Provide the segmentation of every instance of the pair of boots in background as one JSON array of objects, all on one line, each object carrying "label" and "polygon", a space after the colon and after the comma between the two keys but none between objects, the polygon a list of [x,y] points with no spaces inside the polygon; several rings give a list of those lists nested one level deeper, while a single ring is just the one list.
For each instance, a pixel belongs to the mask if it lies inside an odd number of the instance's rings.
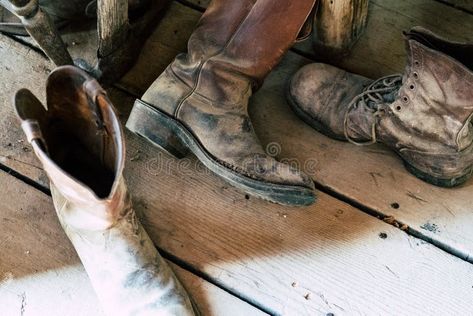
[{"label": "pair of boots in background", "polygon": [[[178,157],[191,151],[210,169],[230,183],[246,192],[273,202],[290,205],[308,205],[315,201],[313,182],[308,176],[266,154],[253,129],[247,108],[249,98],[294,42],[314,7],[315,0],[285,1],[279,0],[227,1],[215,0],[207,9],[190,39],[187,53],[178,56],[135,104],[127,124],[128,128]],[[158,253],[136,218],[122,175],[125,147],[119,122],[105,93],[90,76],[72,66],[56,69],[49,77],[47,88],[48,111],[25,89],[17,93],[15,103],[24,130],[51,181],[51,190],[59,219],[77,251],[107,312],[112,315],[138,314],[191,315],[197,312],[184,290]],[[473,139],[470,121],[473,110],[471,58],[472,46],[448,42],[421,28],[415,28],[406,34],[409,57],[405,75],[390,76],[374,81],[322,64],[309,65],[301,69],[290,82],[289,99],[296,112],[313,127],[329,136],[359,144],[384,143],[401,156],[409,170],[422,179],[438,185],[453,186],[462,183],[471,175]]]}]

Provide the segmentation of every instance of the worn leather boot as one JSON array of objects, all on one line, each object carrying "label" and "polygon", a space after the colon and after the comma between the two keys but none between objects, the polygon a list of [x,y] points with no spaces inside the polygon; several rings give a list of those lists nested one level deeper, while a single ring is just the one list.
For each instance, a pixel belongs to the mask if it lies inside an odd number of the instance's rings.
[{"label": "worn leather boot", "polygon": [[76,250],[88,274],[105,312],[110,315],[195,315],[189,298],[170,268],[159,254],[137,218],[122,175],[125,156],[125,146],[120,123],[106,94],[95,80],[79,69],[71,66],[64,66],[52,72],[47,81],[48,111],[26,88],[17,92],[14,100],[17,113],[21,120],[21,126],[50,179],[51,194],[61,224]]},{"label": "worn leather boot", "polygon": [[249,97],[261,85],[264,78],[279,61],[296,39],[314,5],[315,0],[288,1],[284,0],[252,0],[232,1],[214,0],[204,14],[188,43],[188,53],[179,55],[135,104],[127,124],[129,129],[178,157],[190,150],[211,170],[235,186],[251,194],[273,202],[290,205],[306,205],[314,202],[314,187],[309,177],[285,164],[280,163],[266,154],[255,133],[247,111]]},{"label": "worn leather boot", "polygon": [[403,160],[408,170],[421,179],[437,186],[452,187],[463,183],[471,176],[473,161],[473,131],[471,121],[473,110],[473,45],[450,42],[423,28],[415,27],[405,34],[408,54],[407,66],[404,75],[394,75],[381,78],[375,81],[323,64],[312,64],[304,67],[292,78],[288,94],[288,98],[295,112],[310,125],[322,133],[333,138],[347,140],[357,145],[372,144],[379,141],[394,150]]}]

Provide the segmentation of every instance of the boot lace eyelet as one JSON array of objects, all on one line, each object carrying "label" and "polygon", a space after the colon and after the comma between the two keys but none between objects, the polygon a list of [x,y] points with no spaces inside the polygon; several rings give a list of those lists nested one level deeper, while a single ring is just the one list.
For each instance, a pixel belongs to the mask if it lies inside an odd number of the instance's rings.
[{"label": "boot lace eyelet", "polygon": [[403,108],[399,105],[395,107],[397,108],[396,109],[397,111],[401,111],[402,109]]},{"label": "boot lace eyelet", "polygon": [[409,86],[410,91],[411,90],[415,90],[415,86],[416,85],[412,84],[410,85]]},{"label": "boot lace eyelet", "polygon": [[409,100],[408,96],[404,96],[403,95],[402,100],[404,103],[408,103],[409,101]]},{"label": "boot lace eyelet", "polygon": [[414,72],[413,75],[414,78],[417,79],[419,78],[419,76],[417,72]]}]

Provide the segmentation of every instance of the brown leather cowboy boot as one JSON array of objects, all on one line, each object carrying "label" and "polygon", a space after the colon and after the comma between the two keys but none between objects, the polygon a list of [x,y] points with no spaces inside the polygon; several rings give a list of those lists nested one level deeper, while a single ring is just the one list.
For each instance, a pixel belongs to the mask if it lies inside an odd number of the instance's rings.
[{"label": "brown leather cowboy boot", "polygon": [[235,186],[264,199],[283,204],[294,205],[306,205],[314,202],[314,185],[309,177],[285,164],[280,163],[265,153],[255,133],[247,111],[249,97],[261,85],[264,78],[279,61],[296,39],[314,5],[315,0],[288,1],[284,0],[252,0],[232,1],[214,0],[204,14],[188,43],[188,53],[179,55],[175,59],[135,105],[127,123],[129,129],[177,156],[183,156],[189,149],[211,170]]},{"label": "brown leather cowboy boot", "polygon": [[294,110],[300,117],[317,130],[333,138],[347,140],[358,145],[382,143],[394,150],[403,160],[408,170],[421,179],[435,185],[446,187],[453,187],[466,181],[472,175],[473,155],[473,131],[471,120],[473,113],[473,45],[450,42],[420,27],[415,27],[405,34],[408,54],[408,61],[404,75],[394,75],[381,78],[375,81],[323,64],[312,64],[304,67],[292,78],[288,94],[288,98]]},{"label": "brown leather cowboy boot", "polygon": [[21,120],[21,126],[50,179],[51,194],[61,224],[76,250],[80,258],[107,315],[195,315],[190,301],[185,291],[164,260],[159,254],[136,216],[122,174],[125,156],[125,146],[120,123],[106,94],[95,80],[79,69],[71,66],[63,66],[52,72],[47,81],[48,110],[26,89],[18,91],[15,97],[16,111]]}]

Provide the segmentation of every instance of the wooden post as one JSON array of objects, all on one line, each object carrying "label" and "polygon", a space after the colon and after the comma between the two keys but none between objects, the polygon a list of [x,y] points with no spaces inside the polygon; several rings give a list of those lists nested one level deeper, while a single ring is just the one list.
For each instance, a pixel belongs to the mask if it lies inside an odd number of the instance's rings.
[{"label": "wooden post", "polygon": [[367,20],[369,0],[319,0],[319,6],[315,22],[313,43],[315,52],[323,57],[342,57],[348,54],[351,48],[363,32],[365,28]]},{"label": "wooden post", "polygon": [[2,0],[2,3],[6,1],[10,2],[6,7],[19,17],[22,23],[29,34],[35,40],[45,53],[57,66],[69,64],[73,64],[72,58],[68,52],[66,47],[60,36],[60,35],[51,18],[39,7],[38,0]]},{"label": "wooden post", "polygon": [[107,56],[122,46],[127,39],[129,30],[128,11],[128,0],[98,0],[97,4],[98,34],[98,51],[99,57]]}]

